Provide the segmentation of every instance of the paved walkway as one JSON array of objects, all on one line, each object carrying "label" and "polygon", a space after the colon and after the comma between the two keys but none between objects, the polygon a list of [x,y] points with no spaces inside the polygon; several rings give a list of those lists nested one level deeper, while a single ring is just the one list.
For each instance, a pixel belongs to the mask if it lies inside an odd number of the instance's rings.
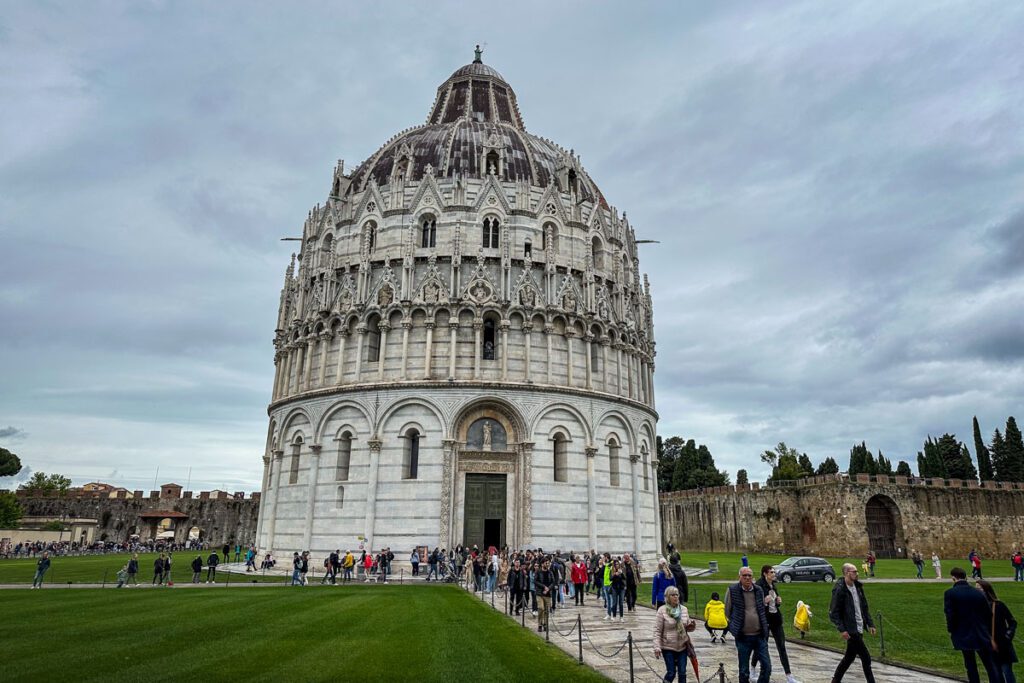
[{"label": "paved walkway", "polygon": [[[655,611],[638,605],[634,613],[625,612],[624,622],[601,620],[605,615],[599,596],[588,594],[584,607],[578,608],[568,603],[553,613],[549,640],[577,660],[579,653],[579,636],[575,629],[577,614],[581,616],[583,628],[583,662],[616,682],[629,682],[629,647],[623,647],[629,632],[634,638],[634,680],[646,683],[660,681],[665,672],[664,663],[653,656],[652,635]],[[698,659],[701,683],[710,680],[717,682],[719,665],[723,665],[727,681],[739,683],[736,651],[731,639],[724,644],[711,644],[701,620],[692,637]],[[787,648],[794,676],[802,683],[829,683],[841,657],[838,653],[789,640]],[[877,683],[934,683],[938,681],[961,680],[875,662],[873,669]],[[772,682],[781,682],[785,680],[774,644],[771,640],[769,647],[773,665]],[[858,659],[843,679],[852,683],[864,680]],[[505,608],[505,595],[499,592],[493,597],[496,609],[503,612]],[[535,636],[545,637],[536,631],[536,619],[527,614],[525,624]],[[877,652],[878,640],[869,638],[869,647],[873,654]],[[491,594],[477,594],[484,602],[491,603]],[[688,683],[696,681],[691,667],[688,671]],[[523,619],[509,615],[519,624]]]}]

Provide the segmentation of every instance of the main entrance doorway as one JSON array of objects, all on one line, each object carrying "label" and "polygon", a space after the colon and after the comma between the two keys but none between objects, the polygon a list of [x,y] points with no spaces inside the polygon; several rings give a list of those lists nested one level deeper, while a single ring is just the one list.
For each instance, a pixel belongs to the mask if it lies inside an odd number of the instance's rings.
[{"label": "main entrance doorway", "polygon": [[492,546],[500,549],[506,542],[506,504],[507,474],[490,474],[466,473],[465,480],[464,545],[471,548],[474,544],[482,550]]}]

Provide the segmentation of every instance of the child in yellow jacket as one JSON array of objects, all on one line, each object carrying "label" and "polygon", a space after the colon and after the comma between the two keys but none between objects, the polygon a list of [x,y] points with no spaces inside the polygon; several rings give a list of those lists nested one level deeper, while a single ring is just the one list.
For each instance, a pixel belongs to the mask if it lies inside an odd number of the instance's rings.
[{"label": "child in yellow jacket", "polygon": [[[724,642],[724,636],[728,626],[728,622],[725,615],[725,606],[717,592],[713,592],[710,599],[705,607],[704,613],[705,629],[712,635],[711,642],[716,642],[716,637],[720,642]],[[720,630],[720,634],[715,633]]]}]

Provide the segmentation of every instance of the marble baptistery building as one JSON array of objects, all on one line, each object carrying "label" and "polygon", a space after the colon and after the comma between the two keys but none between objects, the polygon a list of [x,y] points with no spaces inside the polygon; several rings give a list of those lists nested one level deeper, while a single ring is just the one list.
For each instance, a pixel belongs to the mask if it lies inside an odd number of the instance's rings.
[{"label": "marble baptistery building", "polygon": [[413,546],[488,545],[656,554],[660,537],[655,455],[654,350],[651,296],[646,276],[641,278],[634,234],[625,216],[612,207],[573,151],[527,131],[512,86],[477,54],[475,61],[456,70],[439,87],[425,123],[397,133],[353,171],[337,163],[324,203],[313,208],[304,222],[301,252],[286,269],[274,342],[276,366],[259,517],[258,546],[278,552],[391,547],[402,560]]}]

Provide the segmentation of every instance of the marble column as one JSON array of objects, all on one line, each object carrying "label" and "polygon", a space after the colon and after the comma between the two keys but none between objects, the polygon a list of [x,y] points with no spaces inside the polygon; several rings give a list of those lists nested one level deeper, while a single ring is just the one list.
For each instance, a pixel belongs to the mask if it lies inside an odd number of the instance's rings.
[{"label": "marble column", "polygon": [[482,320],[476,320],[473,322],[474,336],[474,362],[473,379],[480,379],[480,367],[482,352],[481,346]]},{"label": "marble column", "polygon": [[621,342],[615,345],[616,361],[616,391],[617,395],[622,396],[624,395],[623,391],[622,370],[622,355],[623,355]]},{"label": "marble column", "polygon": [[456,363],[457,341],[457,332],[459,325],[457,321],[449,322],[449,373],[448,380],[453,381],[456,376]]},{"label": "marble column", "polygon": [[532,383],[531,371],[532,359],[532,332],[533,328],[532,323],[526,322],[522,327],[525,338],[525,379],[526,383]]},{"label": "marble column", "polygon": [[521,506],[519,518],[520,522],[520,531],[519,546],[524,548],[532,546],[532,455],[534,443],[530,442],[520,443],[521,490],[520,501]]},{"label": "marble column", "polygon": [[357,332],[358,336],[357,343],[357,350],[355,360],[355,382],[358,383],[361,381],[361,374],[363,351],[367,329],[366,324],[360,323],[357,327]]},{"label": "marble column", "polygon": [[408,319],[403,319],[401,323],[403,330],[402,346],[401,369],[401,373],[400,377],[403,379],[407,377],[408,358],[409,338],[412,325],[412,321]]},{"label": "marble column", "polygon": [[273,480],[272,497],[272,501],[270,505],[270,514],[268,519],[266,551],[271,552],[274,550],[274,541],[278,504],[280,496],[281,478],[281,474],[284,450],[275,450],[273,453],[273,459],[271,480]]},{"label": "marble column", "polygon": [[335,374],[335,385],[343,384],[344,374],[346,343],[350,333],[344,328],[339,331],[339,344]]},{"label": "marble column", "polygon": [[369,467],[366,502],[366,509],[364,531],[367,541],[367,551],[376,550],[373,544],[374,540],[375,509],[376,505],[380,452],[382,443],[376,436],[367,441],[369,449]]},{"label": "marble column", "polygon": [[543,330],[546,338],[547,355],[546,358],[546,381],[548,385],[552,384],[552,336],[554,332],[554,327],[550,325],[546,325]]},{"label": "marble column", "polygon": [[609,354],[610,340],[606,335],[601,338],[602,356],[602,371],[601,376],[602,390],[607,393],[611,393],[611,387],[609,371]]},{"label": "marble column", "polygon": [[305,516],[304,533],[304,549],[310,549],[312,546],[312,537],[316,492],[319,474],[320,456],[322,446],[318,444],[314,444],[310,446],[311,453],[308,480],[308,487]]},{"label": "marble column", "polygon": [[504,381],[508,379],[508,343],[510,323],[508,320],[502,320],[499,326],[499,330],[501,335],[501,351],[502,355],[501,366],[501,379]]},{"label": "marble column", "polygon": [[565,334],[567,351],[567,386],[572,387],[574,383],[574,367],[573,346],[573,342],[576,332],[571,328],[566,330]]},{"label": "marble column", "polygon": [[320,366],[318,373],[318,387],[323,387],[326,380],[326,374],[327,360],[330,343],[333,335],[329,332],[325,332],[321,334],[319,343],[321,348]]},{"label": "marble column", "polygon": [[592,446],[585,447],[587,474],[588,506],[588,535],[589,547],[593,549],[597,549],[597,507],[596,492],[595,469],[595,459],[597,452],[597,448]]},{"label": "marble column", "polygon": [[379,322],[380,338],[380,344],[378,356],[378,380],[384,380],[387,356],[387,338],[390,327],[389,323]]},{"label": "marble column", "polygon": [[640,503],[638,488],[638,483],[637,464],[640,458],[639,454],[630,453],[631,486],[632,490],[633,525],[634,545],[633,552],[639,553],[641,545]]},{"label": "marble column", "polygon": [[302,389],[307,389],[311,388],[311,380],[313,345],[315,337],[309,337],[304,343],[302,350],[303,355],[302,376],[301,385]]},{"label": "marble column", "polygon": [[431,374],[433,337],[433,333],[435,325],[435,321],[428,321],[425,323],[426,331],[426,340],[424,362],[424,379],[431,379]]},{"label": "marble column", "polygon": [[441,493],[441,507],[438,545],[442,547],[451,548],[457,544],[454,538],[453,520],[454,506],[454,483],[457,467],[457,441],[447,439],[442,441],[443,449],[442,488]]},{"label": "marble column", "polygon": [[593,390],[593,377],[592,356],[592,351],[593,339],[592,335],[588,334],[584,337],[585,343],[585,365],[586,369],[585,380],[585,388],[589,390]]},{"label": "marble column", "polygon": [[662,534],[662,527],[660,514],[658,472],[658,467],[659,461],[655,456],[651,461],[653,486],[651,491],[653,507],[654,523],[654,549],[655,553],[659,553],[663,543]]}]

